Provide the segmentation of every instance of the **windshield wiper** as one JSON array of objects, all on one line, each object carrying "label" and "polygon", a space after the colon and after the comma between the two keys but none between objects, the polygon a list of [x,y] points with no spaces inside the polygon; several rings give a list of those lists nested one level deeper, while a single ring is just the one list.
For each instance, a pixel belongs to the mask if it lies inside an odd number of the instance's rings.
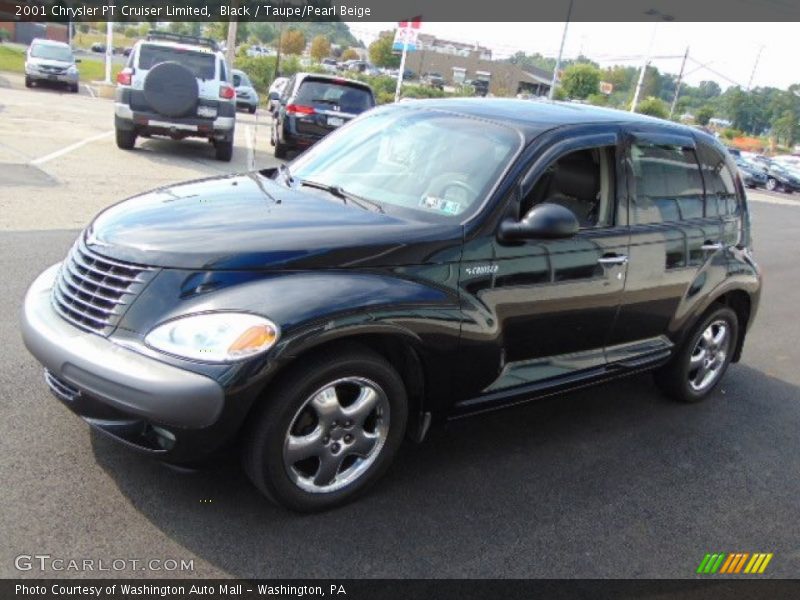
[{"label": "windshield wiper", "polygon": [[385,213],[381,204],[373,200],[355,195],[345,190],[341,186],[335,185],[331,185],[311,180],[301,180],[300,185],[325,191],[347,202],[351,201],[362,208],[367,209],[367,205],[372,205],[379,213]]}]

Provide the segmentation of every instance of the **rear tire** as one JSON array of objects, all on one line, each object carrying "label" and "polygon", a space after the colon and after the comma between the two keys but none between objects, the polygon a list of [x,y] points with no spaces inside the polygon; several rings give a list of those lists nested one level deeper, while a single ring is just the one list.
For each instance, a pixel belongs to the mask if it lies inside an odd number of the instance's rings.
[{"label": "rear tire", "polygon": [[135,131],[116,129],[115,133],[116,135],[116,143],[119,149],[130,150],[134,148],[137,136]]},{"label": "rear tire", "polygon": [[771,177],[767,179],[766,186],[765,186],[767,190],[772,191],[778,191],[778,184],[777,180]]},{"label": "rear tire", "polygon": [[274,142],[274,154],[275,158],[282,159],[286,159],[288,154],[288,149],[286,145],[281,143],[276,139]]},{"label": "rear tire", "polygon": [[[244,438],[243,466],[251,481],[270,499],[292,510],[303,512],[321,511],[351,501],[379,479],[389,466],[403,440],[407,419],[407,398],[403,381],[389,362],[370,350],[355,345],[344,347],[334,353],[322,354],[298,364],[271,390],[250,422]],[[295,443],[294,453],[289,449]]]},{"label": "rear tire", "polygon": [[226,162],[230,162],[232,158],[233,150],[233,141],[217,141],[215,145],[215,155],[217,160]]},{"label": "rear tire", "polygon": [[71,93],[78,93],[79,91],[79,84],[71,84],[69,88]]},{"label": "rear tire", "polygon": [[30,77],[26,76],[25,79],[25,87],[28,88],[32,88],[34,84],[33,80]]},{"label": "rear tire", "polygon": [[654,372],[655,382],[666,394],[676,400],[689,403],[700,402],[710,395],[722,379],[729,365],[737,345],[739,334],[739,324],[737,314],[727,306],[715,305],[699,320],[686,340],[670,361],[665,366]]},{"label": "rear tire", "polygon": [[257,107],[253,105],[248,108],[250,114],[255,114],[257,109]]}]

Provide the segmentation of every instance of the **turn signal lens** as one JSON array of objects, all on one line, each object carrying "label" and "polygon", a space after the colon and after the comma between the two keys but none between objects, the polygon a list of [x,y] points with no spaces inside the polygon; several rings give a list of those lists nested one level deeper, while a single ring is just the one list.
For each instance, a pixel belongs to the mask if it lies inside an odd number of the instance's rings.
[{"label": "turn signal lens", "polygon": [[234,88],[228,85],[220,86],[219,94],[220,98],[229,100],[234,98],[236,94]]},{"label": "turn signal lens", "polygon": [[277,338],[277,331],[266,325],[259,325],[251,327],[238,337],[228,349],[229,356],[246,356],[258,352],[263,348],[273,345]]}]

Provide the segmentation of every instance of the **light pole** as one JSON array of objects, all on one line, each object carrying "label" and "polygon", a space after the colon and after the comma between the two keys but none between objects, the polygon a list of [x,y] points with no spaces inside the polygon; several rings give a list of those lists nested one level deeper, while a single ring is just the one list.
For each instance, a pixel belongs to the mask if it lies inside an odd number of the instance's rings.
[{"label": "light pole", "polygon": [[648,51],[644,58],[637,83],[633,100],[631,106],[630,112],[635,112],[637,107],[647,67],[649,66],[652,54],[659,21],[673,21],[674,17],[670,15],[664,14],[654,8],[646,10],[644,14],[651,16],[658,17],[658,20],[654,23]]},{"label": "light pole", "polygon": [[553,100],[556,87],[558,80],[558,74],[560,70],[564,47],[573,6],[573,0],[570,0],[566,19],[562,35],[559,52],[554,70],[549,93],[548,99]]},{"label": "light pole", "polygon": [[750,91],[752,84],[760,58],[762,52],[764,48],[762,44],[759,48],[753,67],[748,83],[747,87],[747,91]]}]

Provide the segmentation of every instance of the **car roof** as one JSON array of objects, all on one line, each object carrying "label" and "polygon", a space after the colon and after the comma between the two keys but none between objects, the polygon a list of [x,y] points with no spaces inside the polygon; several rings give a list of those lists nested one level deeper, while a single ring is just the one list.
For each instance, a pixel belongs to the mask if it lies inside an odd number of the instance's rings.
[{"label": "car roof", "polygon": [[354,84],[368,89],[372,89],[367,83],[354,79],[346,78],[336,75],[320,73],[301,72],[296,74],[298,79],[299,80],[303,80],[308,77],[312,77],[316,79],[327,80],[333,83],[341,83]]},{"label": "car roof", "polygon": [[412,105],[416,107],[448,111],[516,126],[530,136],[537,135],[545,130],[568,125],[600,123],[642,124],[660,127],[692,137],[714,138],[697,132],[686,126],[636,113],[584,104],[543,100],[531,100],[500,98],[447,98],[415,100]]},{"label": "car roof", "polygon": [[221,52],[212,50],[211,48],[198,44],[193,44],[185,42],[180,42],[165,40],[155,40],[140,40],[136,43],[140,45],[145,45],[143,44],[172,48],[187,50],[188,49],[197,52],[217,55],[221,55]]}]

